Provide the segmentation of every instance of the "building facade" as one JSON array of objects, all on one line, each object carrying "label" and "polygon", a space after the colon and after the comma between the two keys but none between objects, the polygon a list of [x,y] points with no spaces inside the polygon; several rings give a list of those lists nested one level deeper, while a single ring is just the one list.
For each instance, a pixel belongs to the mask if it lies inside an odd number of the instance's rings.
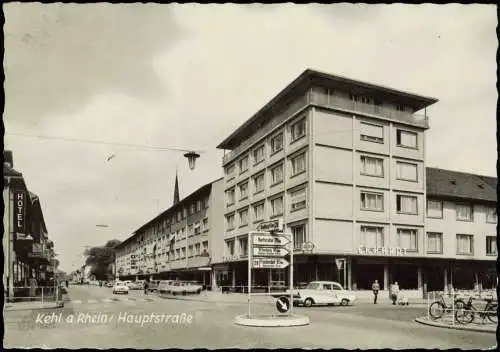
[{"label": "building facade", "polygon": [[10,299],[25,294],[24,288],[30,286],[30,279],[36,279],[39,286],[45,286],[52,285],[54,274],[53,262],[54,256],[54,244],[49,239],[46,225],[44,219],[39,197],[28,190],[23,174],[13,168],[13,156],[11,151],[4,151],[4,164],[3,168],[4,182],[3,194],[4,204],[4,234],[3,239],[4,261],[4,274],[3,278],[6,297]]},{"label": "building facade", "polygon": [[[222,260],[226,264],[221,270],[231,286],[245,287],[247,278],[247,236],[262,221],[282,218],[286,229],[294,237],[294,278],[297,283],[315,280],[334,280],[353,290],[368,290],[376,278],[385,290],[391,282],[398,281],[401,287],[417,294],[428,287],[427,262],[437,257],[426,250],[427,237],[426,196],[427,175],[425,162],[426,148],[425,134],[429,127],[425,108],[438,100],[311,70],[306,70],[264,107],[221,143],[218,148],[231,151],[223,157],[224,177],[224,209],[225,225]],[[272,281],[286,282],[289,270],[255,270],[254,286],[267,285]],[[312,253],[303,253],[302,246],[307,241],[314,245]]]},{"label": "building facade", "polygon": [[218,232],[222,232],[222,220],[220,195],[222,195],[222,178],[200,188],[136,230],[133,235],[116,247],[116,275],[121,279],[171,279],[194,280],[202,282],[207,286],[211,285],[212,278],[211,271],[211,238]]}]

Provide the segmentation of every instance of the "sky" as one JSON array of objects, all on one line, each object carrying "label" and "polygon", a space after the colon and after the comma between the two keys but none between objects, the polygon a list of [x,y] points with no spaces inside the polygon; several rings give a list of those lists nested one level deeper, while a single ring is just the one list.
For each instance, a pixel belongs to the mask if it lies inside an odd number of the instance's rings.
[{"label": "sky", "polygon": [[[199,187],[222,176],[222,151],[215,147],[307,68],[323,71],[436,98],[440,101],[426,110],[431,120],[426,142],[427,166],[496,176],[496,85],[497,17],[494,5],[364,5],[344,4],[322,5],[249,5],[73,4],[9,3],[3,5],[5,20],[5,107],[4,116],[6,149],[13,150],[14,167],[24,174],[29,190],[39,195],[49,236],[54,241],[61,269],[69,271],[82,265],[84,247],[102,245],[109,239],[127,239],[138,227],[172,205],[175,174],[179,175],[180,197],[184,197]],[[85,140],[201,151],[195,170],[190,170],[181,152],[33,137],[25,135]]]}]

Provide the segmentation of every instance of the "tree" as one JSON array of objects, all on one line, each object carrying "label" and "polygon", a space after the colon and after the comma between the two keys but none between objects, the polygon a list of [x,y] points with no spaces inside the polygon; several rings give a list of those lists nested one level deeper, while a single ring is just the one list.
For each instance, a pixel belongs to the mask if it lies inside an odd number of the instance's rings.
[{"label": "tree", "polygon": [[97,247],[93,247],[86,249],[84,253],[87,257],[86,261],[86,265],[92,266],[91,267],[90,275],[94,275],[97,280],[104,280],[109,279],[112,275],[110,268],[111,264],[115,262],[115,251],[114,247],[122,242],[118,240],[114,239],[106,242],[104,246]]}]

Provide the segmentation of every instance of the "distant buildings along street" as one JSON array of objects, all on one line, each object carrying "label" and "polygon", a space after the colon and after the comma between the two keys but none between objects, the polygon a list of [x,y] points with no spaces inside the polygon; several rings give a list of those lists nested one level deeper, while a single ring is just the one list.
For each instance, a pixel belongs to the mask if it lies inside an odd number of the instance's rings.
[{"label": "distant buildings along street", "polygon": [[[411,296],[422,296],[424,291],[442,290],[452,285],[455,289],[490,288],[495,287],[497,250],[496,239],[496,178],[426,167],[426,135],[430,124],[425,108],[436,103],[436,99],[307,69],[253,116],[219,144],[218,148],[228,150],[223,159],[224,178],[201,188],[144,225],[118,247],[116,270],[120,277],[146,275],[157,277],[202,278],[214,288],[226,283],[240,290],[247,285],[247,234],[264,221],[281,218],[294,239],[294,280],[298,283],[319,280],[338,281],[348,289],[368,293],[375,278],[385,291],[394,280]],[[261,286],[288,281],[288,268],[271,270],[255,270],[253,284]],[[305,241],[314,244],[312,252],[304,253],[301,246]],[[205,222],[211,225],[204,240]],[[206,212],[203,198],[209,206]]]}]

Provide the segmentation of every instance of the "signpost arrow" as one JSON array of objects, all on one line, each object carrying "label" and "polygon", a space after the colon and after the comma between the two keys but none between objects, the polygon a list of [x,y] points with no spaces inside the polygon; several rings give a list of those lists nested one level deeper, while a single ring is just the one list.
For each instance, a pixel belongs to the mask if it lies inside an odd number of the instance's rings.
[{"label": "signpost arrow", "polygon": [[291,242],[290,239],[285,236],[279,235],[269,235],[265,234],[267,235],[254,235],[253,238],[253,245],[266,246],[283,246]]},{"label": "signpost arrow", "polygon": [[258,258],[252,260],[252,267],[254,268],[267,269],[281,269],[285,268],[289,266],[289,264],[285,259],[279,258]]},{"label": "signpost arrow", "polygon": [[290,252],[286,249],[281,247],[253,247],[253,256],[258,257],[282,257],[288,254]]},{"label": "signpost arrow", "polygon": [[288,312],[290,308],[290,303],[289,299],[285,296],[280,296],[276,302],[276,307],[278,311],[279,312],[283,314],[284,313]]}]

